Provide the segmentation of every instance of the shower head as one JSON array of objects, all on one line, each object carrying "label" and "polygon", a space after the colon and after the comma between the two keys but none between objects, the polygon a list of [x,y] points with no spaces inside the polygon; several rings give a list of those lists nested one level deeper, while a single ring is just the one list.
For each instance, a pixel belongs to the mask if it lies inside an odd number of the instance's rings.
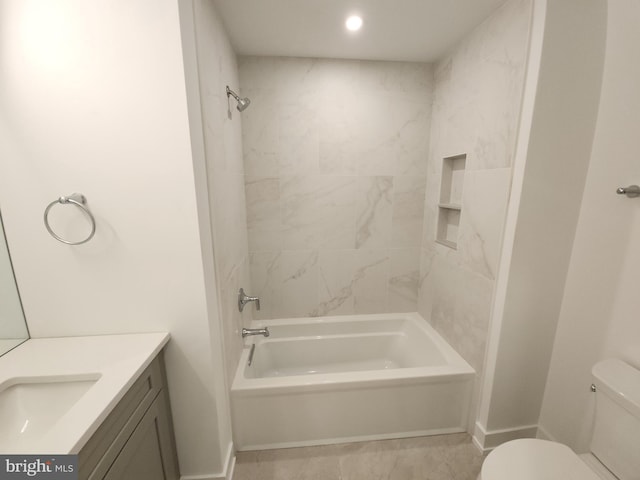
[{"label": "shower head", "polygon": [[250,106],[250,99],[245,97],[246,98],[240,99],[239,98],[238,103],[237,107],[238,111],[242,112],[243,111]]},{"label": "shower head", "polygon": [[244,111],[250,104],[250,99],[245,97],[246,98],[241,98],[227,86],[226,88],[226,92],[228,97],[231,96],[237,101],[237,110],[240,112]]}]

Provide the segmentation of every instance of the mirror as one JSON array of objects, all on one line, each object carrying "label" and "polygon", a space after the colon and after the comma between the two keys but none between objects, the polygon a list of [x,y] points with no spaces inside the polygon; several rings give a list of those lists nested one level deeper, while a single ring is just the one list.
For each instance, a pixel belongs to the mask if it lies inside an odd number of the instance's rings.
[{"label": "mirror", "polygon": [[29,336],[25,318],[14,275],[5,235],[1,213],[0,216],[0,355],[2,355],[26,340]]}]

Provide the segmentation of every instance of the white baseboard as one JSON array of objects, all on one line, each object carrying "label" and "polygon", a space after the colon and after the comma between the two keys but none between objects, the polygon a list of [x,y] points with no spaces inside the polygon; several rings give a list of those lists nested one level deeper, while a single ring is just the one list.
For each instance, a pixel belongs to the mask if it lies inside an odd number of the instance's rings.
[{"label": "white baseboard", "polygon": [[472,438],[473,443],[481,452],[486,453],[505,442],[521,438],[536,438],[539,429],[537,425],[520,426],[515,428],[486,431],[482,425],[476,422]]},{"label": "white baseboard", "polygon": [[475,433],[472,436],[471,434],[472,443],[477,449],[480,453],[485,454],[486,452],[476,436]]},{"label": "white baseboard", "polygon": [[236,459],[236,457],[232,449],[231,454],[227,461],[227,466],[225,470],[226,473],[225,480],[233,480],[233,476],[235,471]]},{"label": "white baseboard", "polygon": [[232,480],[236,462],[235,451],[233,443],[230,443],[227,453],[225,464],[223,472],[216,474],[194,475],[181,475],[180,480]]}]

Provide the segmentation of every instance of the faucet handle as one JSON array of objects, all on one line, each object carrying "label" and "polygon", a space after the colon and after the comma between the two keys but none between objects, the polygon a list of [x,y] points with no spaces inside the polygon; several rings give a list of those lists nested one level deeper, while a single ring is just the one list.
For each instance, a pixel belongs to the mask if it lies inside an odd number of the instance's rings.
[{"label": "faucet handle", "polygon": [[625,195],[630,198],[636,197],[640,196],[640,186],[636,185],[631,185],[627,187],[621,187],[616,190],[616,193],[620,195]]},{"label": "faucet handle", "polygon": [[240,288],[238,295],[238,307],[240,312],[242,312],[246,304],[250,302],[256,302],[256,309],[260,311],[260,299],[257,297],[253,297],[246,295],[243,288]]}]

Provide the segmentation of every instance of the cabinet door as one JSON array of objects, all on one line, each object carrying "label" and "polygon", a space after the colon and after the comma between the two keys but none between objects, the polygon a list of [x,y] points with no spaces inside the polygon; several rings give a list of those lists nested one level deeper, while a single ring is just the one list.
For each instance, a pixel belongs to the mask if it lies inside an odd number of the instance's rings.
[{"label": "cabinet door", "polygon": [[102,480],[112,464],[153,402],[165,387],[162,353],[160,354],[142,374],[113,410],[79,453],[79,480]]},{"label": "cabinet door", "polygon": [[172,444],[168,413],[165,397],[162,391],[149,408],[105,476],[104,480],[178,480],[177,463]]}]

